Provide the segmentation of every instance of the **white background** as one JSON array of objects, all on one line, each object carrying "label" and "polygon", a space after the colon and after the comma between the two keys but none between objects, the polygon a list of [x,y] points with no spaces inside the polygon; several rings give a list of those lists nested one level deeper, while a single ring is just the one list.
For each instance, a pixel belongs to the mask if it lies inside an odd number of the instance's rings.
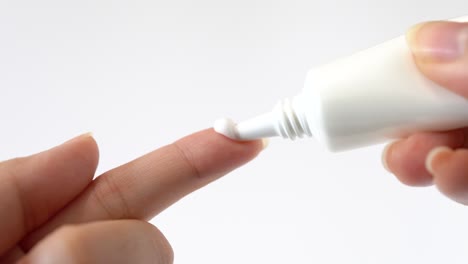
[{"label": "white background", "polygon": [[[242,0],[232,1],[201,0],[147,1],[140,0],[116,1],[107,0],[71,1],[0,0],[0,159],[29,154],[52,146],[80,133],[93,131],[100,146],[101,156],[99,173],[112,168],[194,131],[210,126],[217,117],[226,116],[239,120],[270,109],[281,97],[294,95],[301,89],[307,69],[400,35],[410,26],[422,20],[450,18],[468,14],[468,3],[464,0],[454,1],[401,0],[383,1],[364,0],[348,1],[315,0],[293,1]],[[291,142],[273,138],[268,149],[253,162],[186,198],[152,220],[166,235],[173,245],[178,263],[466,263],[468,259],[468,209],[446,199],[433,188],[416,189],[403,186],[379,165],[382,145],[338,154],[329,154],[313,140]]]}]

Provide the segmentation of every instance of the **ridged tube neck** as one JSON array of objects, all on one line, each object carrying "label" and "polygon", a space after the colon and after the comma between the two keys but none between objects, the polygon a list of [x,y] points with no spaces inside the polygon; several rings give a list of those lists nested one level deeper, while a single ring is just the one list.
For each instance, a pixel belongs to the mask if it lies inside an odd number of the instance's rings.
[{"label": "ridged tube neck", "polygon": [[283,138],[287,138],[293,140],[297,138],[301,138],[305,136],[310,137],[312,136],[311,130],[310,130],[305,113],[304,108],[302,97],[299,95],[291,99],[286,98],[280,101],[276,105],[273,110],[273,114],[276,120],[276,130]]}]

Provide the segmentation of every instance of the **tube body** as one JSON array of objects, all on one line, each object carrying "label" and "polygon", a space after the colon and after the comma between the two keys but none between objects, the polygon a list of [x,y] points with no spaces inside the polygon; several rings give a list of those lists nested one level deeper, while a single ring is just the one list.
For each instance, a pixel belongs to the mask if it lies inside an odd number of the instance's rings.
[{"label": "tube body", "polygon": [[449,91],[426,78],[418,71],[404,37],[402,36],[351,56],[310,71],[307,75],[303,92],[293,100],[294,111],[299,119],[303,119],[314,137],[332,151],[337,151],[374,144],[392,139],[404,137],[414,132],[421,131],[443,131],[468,126],[468,100]]},{"label": "tube body", "polygon": [[[308,72],[302,93],[292,99],[283,99],[269,112],[239,123],[221,122],[218,131],[231,131],[231,138],[238,140],[250,140],[265,137],[280,136],[291,139],[313,136],[331,151],[338,151],[370,145],[406,136],[412,133],[426,131],[444,131],[468,126],[468,100],[451,92],[428,79],[418,70],[404,36],[397,38]],[[468,15],[453,21],[468,22]],[[227,130],[225,124],[233,125]]]}]

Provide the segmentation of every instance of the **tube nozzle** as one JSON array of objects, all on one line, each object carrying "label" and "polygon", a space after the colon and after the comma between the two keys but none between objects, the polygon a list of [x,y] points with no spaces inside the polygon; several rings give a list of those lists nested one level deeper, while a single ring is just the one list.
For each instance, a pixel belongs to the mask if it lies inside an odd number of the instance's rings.
[{"label": "tube nozzle", "polygon": [[232,139],[239,140],[252,140],[269,137],[280,136],[294,140],[297,137],[301,138],[305,135],[312,136],[306,121],[305,118],[300,118],[297,111],[290,99],[285,99],[278,103],[271,112],[257,116],[237,124],[230,119],[220,119],[215,122],[214,127],[215,131]]}]

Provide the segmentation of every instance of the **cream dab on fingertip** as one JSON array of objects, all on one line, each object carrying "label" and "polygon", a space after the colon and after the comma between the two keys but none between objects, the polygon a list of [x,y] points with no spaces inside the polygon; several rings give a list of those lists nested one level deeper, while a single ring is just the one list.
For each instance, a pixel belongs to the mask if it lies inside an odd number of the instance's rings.
[{"label": "cream dab on fingertip", "polygon": [[235,122],[228,118],[224,118],[216,120],[213,127],[216,132],[225,136],[231,139],[238,140],[239,138],[236,126],[237,125]]}]

